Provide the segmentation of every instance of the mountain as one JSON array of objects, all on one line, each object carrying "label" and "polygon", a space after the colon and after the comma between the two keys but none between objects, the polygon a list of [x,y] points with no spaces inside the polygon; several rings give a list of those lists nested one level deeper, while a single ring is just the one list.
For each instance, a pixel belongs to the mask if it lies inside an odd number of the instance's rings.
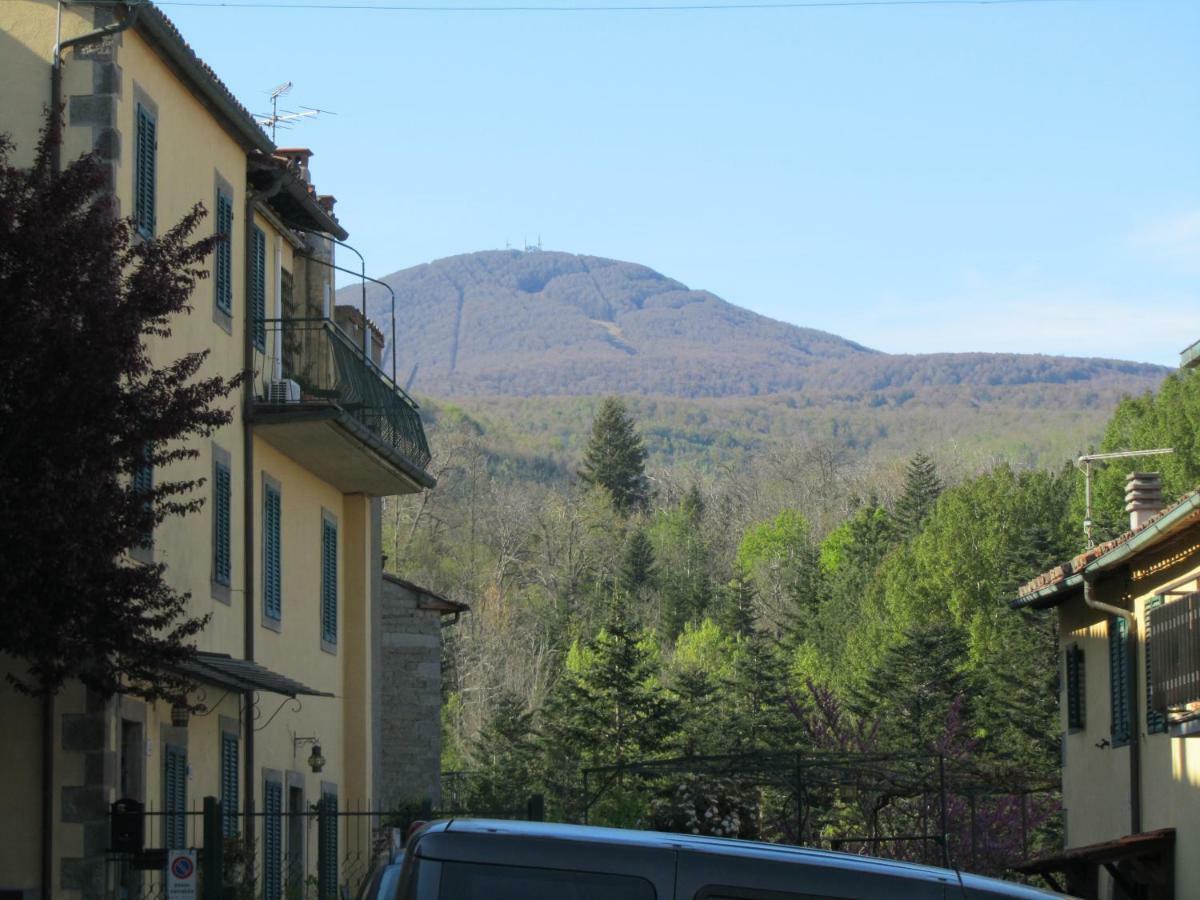
[{"label": "mountain", "polygon": [[[707,291],[695,290],[639,264],[559,252],[506,250],[458,255],[399,271],[382,279],[395,291],[398,380],[416,393],[440,397],[635,394],[696,398],[739,397],[792,393],[879,405],[933,393],[985,404],[999,397],[1024,397],[1017,405],[1056,401],[1038,389],[1069,385],[1072,390],[1053,392],[1071,407],[1096,403],[1107,407],[1122,393],[1138,393],[1155,387],[1168,370],[1158,366],[1110,360],[1011,354],[887,355],[826,332],[786,324],[736,306]],[[383,287],[368,285],[368,313],[391,338],[391,299]],[[338,291],[338,302],[359,306],[362,290],[357,285]]]}]

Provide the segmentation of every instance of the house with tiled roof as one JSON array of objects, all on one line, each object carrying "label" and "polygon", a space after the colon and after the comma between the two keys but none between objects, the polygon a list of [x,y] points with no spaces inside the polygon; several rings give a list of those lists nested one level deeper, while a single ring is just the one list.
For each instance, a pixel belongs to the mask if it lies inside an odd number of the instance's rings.
[{"label": "house with tiled roof", "polygon": [[[207,879],[204,896],[222,896],[222,881],[262,899],[344,896],[369,866],[371,817],[345,814],[381,802],[378,681],[383,590],[380,499],[431,488],[430,453],[417,406],[382,366],[383,334],[362,310],[334,305],[335,250],[349,235],[334,213],[334,199],[314,188],[308,149],[280,150],[157,6],[145,0],[0,0],[0,130],[13,137],[16,166],[31,163],[47,107],[63,107],[65,119],[59,165],[90,152],[106,167],[114,208],[132,219],[142,239],[154,240],[201,202],[209,212],[201,231],[225,234],[191,300],[192,313],[170,322],[171,336],[150,339],[150,356],[160,364],[206,350],[205,374],[245,375],[231,422],[195,444],[196,458],[137,473],[147,483],[202,480],[203,509],[164,521],[126,563],[163,565],[170,586],[189,596],[188,616],[209,618],[184,673],[196,686],[185,706],[146,702],[132,696],[99,696],[76,682],[45,702],[17,693],[2,677],[20,662],[0,656],[0,761],[0,899],[5,900],[157,896],[167,893],[167,854],[203,847],[200,867],[218,866],[223,841],[250,837],[254,862]],[[436,703],[424,705],[424,730],[438,729]],[[220,803],[219,816],[202,814],[205,797]],[[437,608],[426,614],[434,618],[462,610]]]},{"label": "house with tiled roof", "polygon": [[1058,618],[1064,824],[1063,850],[1023,863],[1022,872],[1043,876],[1068,893],[1085,898],[1200,898],[1200,856],[1194,849],[1200,837],[1200,491],[1194,491],[1164,506],[1158,475],[1132,472],[1127,481],[1126,505],[1131,529],[1038,576],[1022,587],[1010,604],[1017,609],[1052,611]]}]

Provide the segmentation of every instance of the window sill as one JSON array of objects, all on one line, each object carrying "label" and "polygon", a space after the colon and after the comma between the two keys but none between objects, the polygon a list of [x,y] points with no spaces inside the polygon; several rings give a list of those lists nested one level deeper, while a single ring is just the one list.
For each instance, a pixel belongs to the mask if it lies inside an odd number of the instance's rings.
[{"label": "window sill", "polygon": [[264,613],[261,617],[261,626],[266,629],[270,630],[277,633],[282,633],[282,623],[281,619],[272,618]]},{"label": "window sill", "polygon": [[231,596],[232,592],[230,584],[218,581],[214,579],[210,581],[212,598],[226,605],[231,605]]},{"label": "window sill", "polygon": [[335,656],[337,655],[337,642],[330,642],[322,638],[320,645],[322,651]]}]

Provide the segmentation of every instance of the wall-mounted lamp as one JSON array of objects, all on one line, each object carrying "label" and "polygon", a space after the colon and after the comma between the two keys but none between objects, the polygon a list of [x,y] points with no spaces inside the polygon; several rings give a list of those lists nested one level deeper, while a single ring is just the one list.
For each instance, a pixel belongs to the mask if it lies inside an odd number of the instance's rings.
[{"label": "wall-mounted lamp", "polygon": [[315,773],[320,773],[325,765],[326,760],[322,753],[318,737],[306,737],[294,736],[294,756],[298,755],[298,749],[300,745],[311,744],[312,748],[307,759],[308,764],[311,770]]},{"label": "wall-mounted lamp", "polygon": [[191,713],[190,709],[187,705],[179,704],[174,704],[171,708],[171,723],[173,727],[184,728],[188,726]]}]

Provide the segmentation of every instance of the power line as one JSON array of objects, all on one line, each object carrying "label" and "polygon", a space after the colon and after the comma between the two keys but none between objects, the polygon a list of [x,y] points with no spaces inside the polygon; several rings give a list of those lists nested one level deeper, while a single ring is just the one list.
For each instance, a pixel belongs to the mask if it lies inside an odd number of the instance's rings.
[{"label": "power line", "polygon": [[490,5],[458,6],[352,2],[283,0],[279,2],[256,2],[252,0],[155,0],[158,6],[257,9],[422,12],[458,13],[499,12],[648,12],[753,10],[885,7],[986,6],[1033,5],[1097,2],[1099,0],[784,0],[780,2],[656,4],[639,5]]}]

